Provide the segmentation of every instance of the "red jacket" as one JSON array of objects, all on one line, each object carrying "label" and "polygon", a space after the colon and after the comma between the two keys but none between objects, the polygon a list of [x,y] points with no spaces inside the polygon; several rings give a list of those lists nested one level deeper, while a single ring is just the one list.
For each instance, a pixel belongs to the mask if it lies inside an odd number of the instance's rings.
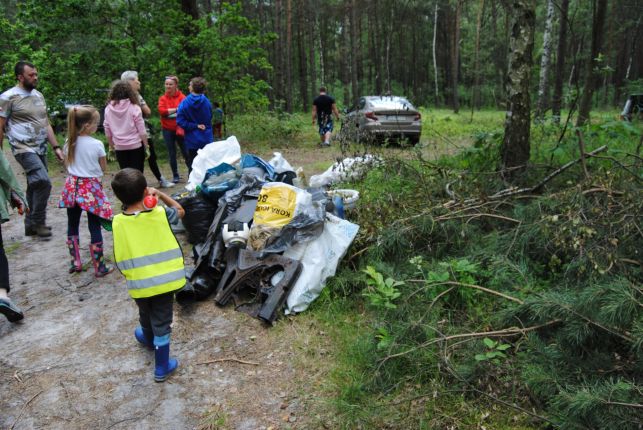
[{"label": "red jacket", "polygon": [[177,124],[176,121],[176,114],[172,114],[171,118],[168,117],[168,109],[177,109],[182,100],[187,97],[178,89],[174,96],[170,96],[166,93],[159,98],[158,103],[158,110],[161,116],[161,122],[162,128],[172,131],[176,131]]}]

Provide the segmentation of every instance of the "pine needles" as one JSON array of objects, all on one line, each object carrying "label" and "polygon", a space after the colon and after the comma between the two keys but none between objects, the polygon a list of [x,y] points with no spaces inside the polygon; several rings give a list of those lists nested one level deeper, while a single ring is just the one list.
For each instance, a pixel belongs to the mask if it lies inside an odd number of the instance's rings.
[{"label": "pine needles", "polygon": [[[579,168],[578,160],[560,159],[560,166],[531,171],[524,187],[507,187],[489,172],[475,171],[475,166],[490,166],[482,148],[494,146],[491,139],[458,158],[440,162],[388,160],[385,166],[371,174],[359,187],[365,190],[358,221],[366,233],[359,238],[359,260],[374,266],[387,278],[402,282],[386,309],[371,301],[375,346],[373,360],[375,370],[363,387],[385,393],[381,400],[400,397],[405,381],[414,381],[419,394],[444,384],[485,397],[521,411],[521,423],[539,419],[561,428],[638,428],[642,415],[643,358],[643,276],[641,272],[643,196],[641,192],[641,157],[633,155],[631,129],[610,128],[606,131],[599,126],[590,130],[584,170]],[[495,354],[489,347],[503,344],[503,354]],[[493,355],[494,360],[473,359]]]}]

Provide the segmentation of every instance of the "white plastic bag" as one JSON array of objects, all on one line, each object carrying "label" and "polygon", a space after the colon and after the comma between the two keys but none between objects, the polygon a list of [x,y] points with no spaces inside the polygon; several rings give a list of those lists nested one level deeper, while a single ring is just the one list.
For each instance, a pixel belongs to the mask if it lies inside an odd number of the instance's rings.
[{"label": "white plastic bag", "polygon": [[282,173],[288,171],[294,171],[293,167],[287,161],[280,152],[274,152],[274,157],[268,163],[273,166],[276,173]]},{"label": "white plastic bag", "polygon": [[241,152],[239,142],[235,136],[231,136],[225,140],[211,143],[200,149],[192,164],[192,172],[190,173],[188,183],[185,188],[190,191],[194,190],[196,186],[202,183],[204,179],[207,170],[224,162],[233,165],[239,161],[241,156]]},{"label": "white plastic bag", "polygon": [[287,305],[286,314],[301,312],[307,309],[310,304],[317,298],[325,286],[327,278],[334,275],[339,263],[357,234],[359,226],[348,221],[327,213],[323,233],[312,241],[295,245],[285,251],[282,255],[302,261],[302,270],[295,284],[292,288],[287,299]]}]

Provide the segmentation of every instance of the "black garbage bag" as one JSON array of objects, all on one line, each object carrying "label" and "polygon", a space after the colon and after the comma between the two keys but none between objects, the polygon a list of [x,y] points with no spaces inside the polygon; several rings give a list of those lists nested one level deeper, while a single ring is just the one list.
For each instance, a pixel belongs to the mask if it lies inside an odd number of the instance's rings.
[{"label": "black garbage bag", "polygon": [[177,200],[181,205],[185,211],[185,215],[182,220],[182,222],[188,234],[188,240],[192,245],[204,241],[207,235],[210,226],[214,217],[217,207],[217,203],[205,198],[199,193],[195,193]]},{"label": "black garbage bag", "polygon": [[294,185],[293,181],[297,176],[296,172],[292,171],[285,171],[280,173],[276,174],[275,178],[275,182],[282,182],[290,185]]},{"label": "black garbage bag", "polygon": [[181,304],[186,304],[191,302],[204,300],[212,294],[217,287],[218,279],[214,279],[211,275],[205,271],[198,270],[187,274],[186,284],[176,295],[176,300]]}]

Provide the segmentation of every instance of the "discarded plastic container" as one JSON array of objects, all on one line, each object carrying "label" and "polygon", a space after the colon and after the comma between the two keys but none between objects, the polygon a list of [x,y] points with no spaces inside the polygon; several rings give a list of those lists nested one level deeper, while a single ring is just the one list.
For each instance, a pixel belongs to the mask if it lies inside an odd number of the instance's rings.
[{"label": "discarded plastic container", "polygon": [[356,205],[356,203],[359,199],[359,192],[355,190],[345,189],[337,189],[328,191],[328,195],[334,199],[337,196],[341,197],[343,204],[343,209],[346,210],[353,209]]},{"label": "discarded plastic container", "polygon": [[345,218],[344,213],[344,205],[342,197],[337,194],[333,196],[333,199],[334,209],[333,213],[340,218],[343,219]]}]

